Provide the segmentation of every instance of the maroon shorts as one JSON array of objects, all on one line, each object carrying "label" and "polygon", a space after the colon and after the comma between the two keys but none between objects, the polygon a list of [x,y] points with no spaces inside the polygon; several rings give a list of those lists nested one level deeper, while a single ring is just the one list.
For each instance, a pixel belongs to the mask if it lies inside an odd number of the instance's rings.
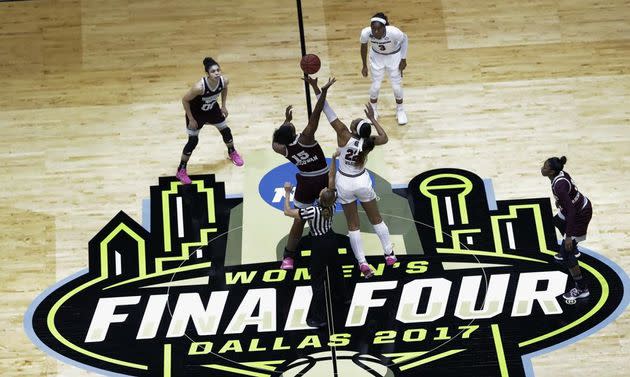
[{"label": "maroon shorts", "polygon": [[575,223],[575,229],[574,233],[579,236],[586,235],[587,233],[588,226],[592,217],[592,207],[590,199],[588,203],[576,216]]},{"label": "maroon shorts", "polygon": [[296,181],[297,181],[294,199],[304,204],[311,204],[320,197],[319,196],[322,189],[327,187],[328,183],[328,175],[327,173],[312,177],[308,176],[302,176],[299,172],[296,176]]},{"label": "maroon shorts", "polygon": [[[592,205],[590,199],[586,206],[578,212],[575,216],[575,221],[573,227],[573,231],[574,237],[579,238],[586,236],[587,232],[588,226],[592,217]],[[562,220],[565,230],[566,228],[566,218]]]}]

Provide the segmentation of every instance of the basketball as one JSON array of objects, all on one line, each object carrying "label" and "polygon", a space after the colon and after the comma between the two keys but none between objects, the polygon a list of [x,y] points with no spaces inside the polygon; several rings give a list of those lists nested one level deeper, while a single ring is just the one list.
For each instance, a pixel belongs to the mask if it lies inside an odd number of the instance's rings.
[{"label": "basketball", "polygon": [[307,54],[302,57],[300,62],[300,66],[304,73],[309,74],[314,74],[318,72],[321,66],[321,62],[318,56],[314,54]]}]

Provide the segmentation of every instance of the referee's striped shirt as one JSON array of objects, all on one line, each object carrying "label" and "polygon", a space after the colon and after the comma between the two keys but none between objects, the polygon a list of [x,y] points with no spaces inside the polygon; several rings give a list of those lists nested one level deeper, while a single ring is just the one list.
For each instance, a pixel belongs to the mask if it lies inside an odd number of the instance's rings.
[{"label": "referee's striped shirt", "polygon": [[[310,206],[308,207],[299,209],[299,213],[302,220],[307,220],[309,224],[310,230],[311,235],[316,236],[321,236],[325,234],[332,228],[333,220],[333,215],[329,218],[325,218],[322,212],[323,208],[319,206]],[[334,207],[332,209],[334,212]]]}]

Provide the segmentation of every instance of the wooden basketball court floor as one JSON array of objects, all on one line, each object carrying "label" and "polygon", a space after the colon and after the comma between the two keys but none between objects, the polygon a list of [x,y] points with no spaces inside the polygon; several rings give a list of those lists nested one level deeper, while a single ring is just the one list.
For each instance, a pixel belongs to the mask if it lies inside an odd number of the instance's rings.
[{"label": "wooden basketball court floor", "polygon": [[[42,0],[0,3],[0,195],[2,279],[0,370],[8,376],[85,376],[94,374],[59,362],[38,350],[24,334],[22,319],[29,304],[43,289],[87,266],[87,242],[121,209],[140,222],[142,201],[159,176],[173,175],[185,140],[181,96],[203,73],[201,62],[205,55],[216,57],[231,80],[228,100],[229,120],[237,147],[247,163],[239,169],[228,161],[218,132],[205,128],[189,165],[190,174],[214,173],[231,194],[247,192],[247,169],[263,156],[272,167],[285,161],[269,153],[270,134],[282,122],[284,106],[293,104],[297,128],[306,124],[305,96],[298,66],[300,51],[296,6],[293,0],[227,1]],[[402,128],[395,123],[391,88],[387,79],[381,87],[380,118],[391,139],[380,159],[381,175],[391,183],[405,183],[422,171],[444,167],[462,168],[492,179],[497,199],[550,197],[549,183],[538,171],[546,157],[567,155],[569,171],[595,206],[586,248],[594,249],[630,272],[630,3],[626,0],[593,1],[589,0],[481,1],[438,0],[382,2],[370,1],[308,0],[303,4],[307,51],[321,56],[320,82],[330,75],[338,79],[328,98],[343,121],[361,116],[370,82],[360,76],[359,33],[375,12],[382,11],[409,36],[408,67],[404,75],[405,105],[410,123]],[[599,375],[628,376],[627,361],[630,354],[630,313],[627,309],[616,321],[586,339],[533,360],[535,376]],[[334,133],[323,119],[317,135],[327,154],[334,149]]]}]

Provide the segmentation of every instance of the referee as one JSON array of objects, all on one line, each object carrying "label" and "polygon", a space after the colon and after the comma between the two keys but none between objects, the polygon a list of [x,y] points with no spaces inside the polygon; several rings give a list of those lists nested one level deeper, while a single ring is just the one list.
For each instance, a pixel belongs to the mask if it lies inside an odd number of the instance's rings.
[{"label": "referee", "polygon": [[340,155],[338,150],[332,157],[331,164],[328,175],[328,186],[322,189],[319,194],[319,201],[314,205],[303,208],[290,208],[290,194],[293,186],[288,181],[284,185],[285,192],[284,215],[297,219],[308,221],[312,241],[310,265],[311,273],[311,283],[313,295],[312,315],[307,316],[307,324],[312,327],[324,327],[327,323],[324,312],[324,284],[325,268],[336,256],[337,246],[336,235],[332,230],[333,218],[337,196],[335,186],[336,164],[335,159]]}]

